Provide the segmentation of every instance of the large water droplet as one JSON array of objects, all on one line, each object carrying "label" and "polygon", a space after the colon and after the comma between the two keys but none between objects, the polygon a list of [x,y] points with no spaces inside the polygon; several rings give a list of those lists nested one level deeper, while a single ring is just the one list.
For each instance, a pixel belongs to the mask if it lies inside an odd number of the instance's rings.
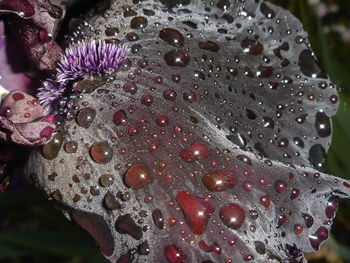
[{"label": "large water droplet", "polygon": [[151,180],[150,172],[146,165],[145,165],[141,163],[137,163],[137,164],[132,165],[127,171],[124,179],[127,186],[134,189],[141,188],[150,183],[151,183],[152,179]]},{"label": "large water droplet", "polygon": [[164,247],[164,254],[167,260],[171,263],[185,263],[186,259],[186,255],[175,245],[168,245]]},{"label": "large water droplet", "polygon": [[186,191],[182,191],[177,194],[176,199],[180,206],[185,216],[186,221],[194,233],[201,235],[205,232],[209,219],[213,212],[214,208],[210,202],[206,200],[196,197]]},{"label": "large water droplet", "polygon": [[52,160],[57,157],[62,145],[63,141],[63,134],[62,132],[58,132],[49,143],[45,144],[42,148],[42,153],[43,157],[49,160]]},{"label": "large water droplet", "polygon": [[202,181],[205,186],[210,190],[215,192],[224,191],[228,189],[233,187],[236,183],[236,177],[234,173],[229,171],[219,170],[217,171],[211,172],[202,177]]},{"label": "large water droplet", "polygon": [[143,234],[141,227],[136,224],[129,213],[125,215],[119,216],[115,223],[116,229],[119,233],[123,234],[127,234],[134,238],[135,239],[139,240],[142,238]]},{"label": "large water droplet", "polygon": [[107,141],[102,141],[104,142],[95,142],[90,148],[90,152],[92,159],[98,163],[103,164],[110,162],[113,156],[113,150],[110,146]]},{"label": "large water droplet", "polygon": [[167,65],[172,66],[184,67],[188,65],[190,61],[190,57],[186,51],[182,50],[174,50],[169,52],[164,55],[164,59]]},{"label": "large water droplet", "polygon": [[163,40],[169,44],[173,46],[179,47],[183,47],[184,45],[184,41],[185,41],[183,36],[178,30],[171,28],[164,28],[166,29],[162,29],[159,33],[159,37]]},{"label": "large water droplet", "polygon": [[245,212],[243,208],[238,204],[234,203],[230,203],[222,207],[219,212],[219,215],[224,224],[228,227],[233,229],[237,229],[241,227],[244,222],[245,218]]},{"label": "large water droplet", "polygon": [[76,121],[78,125],[85,128],[89,128],[90,126],[93,122],[96,116],[96,111],[92,108],[86,108],[79,110],[76,117]]},{"label": "large water droplet", "polygon": [[318,132],[319,136],[324,137],[328,137],[331,133],[331,125],[330,118],[323,112],[318,112],[316,115],[316,120],[315,124],[317,132]]}]

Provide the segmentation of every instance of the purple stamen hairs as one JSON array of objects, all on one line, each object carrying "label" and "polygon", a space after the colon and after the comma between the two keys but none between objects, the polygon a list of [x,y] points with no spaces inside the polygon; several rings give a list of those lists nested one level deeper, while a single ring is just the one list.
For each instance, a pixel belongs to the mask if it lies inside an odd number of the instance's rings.
[{"label": "purple stamen hairs", "polygon": [[55,105],[65,91],[69,82],[78,79],[94,76],[103,76],[110,75],[117,71],[126,58],[127,53],[127,49],[123,46],[111,43],[107,43],[101,40],[98,41],[94,40],[89,41],[84,41],[74,44],[67,48],[58,63],[55,76],[51,79],[45,81],[40,89],[38,94],[39,100],[49,112],[53,111]]}]

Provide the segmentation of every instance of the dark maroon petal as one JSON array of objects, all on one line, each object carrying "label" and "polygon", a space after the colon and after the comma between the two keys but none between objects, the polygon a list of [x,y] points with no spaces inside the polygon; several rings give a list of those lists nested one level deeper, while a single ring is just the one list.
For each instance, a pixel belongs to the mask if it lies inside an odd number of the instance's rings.
[{"label": "dark maroon petal", "polygon": [[31,59],[40,70],[52,70],[61,53],[61,48],[53,41],[53,37],[56,32],[58,24],[64,13],[63,9],[60,7],[52,4],[46,0],[7,0],[0,3],[0,13],[7,14],[13,14],[9,19],[14,32],[20,42]]},{"label": "dark maroon petal", "polygon": [[[288,12],[262,1],[182,1],[178,8],[151,1],[143,1],[137,4],[130,0],[126,6],[116,1],[105,15],[88,20],[73,36],[74,41],[80,40],[82,30],[86,39],[104,39],[111,42],[109,27],[119,29],[120,40],[130,46],[130,55],[113,80],[97,78],[86,88],[87,79],[74,84],[74,90],[83,90],[80,97],[73,94],[67,98],[71,105],[63,106],[59,111],[67,114],[61,129],[50,143],[32,152],[26,170],[38,185],[63,206],[68,217],[73,218],[76,212],[98,215],[100,219],[92,229],[85,227],[96,239],[108,259],[112,262],[264,262],[272,258],[282,262],[304,262],[302,252],[313,252],[327,237],[340,198],[349,197],[349,182],[318,171],[331,141],[331,118],[338,108],[328,100],[332,96],[338,96],[335,87],[320,69],[309,48],[305,33],[300,23]],[[83,109],[93,109],[96,114],[89,125],[81,126],[77,117]],[[102,239],[97,229],[108,232],[114,239],[113,249],[107,246],[109,235]],[[115,13],[124,14],[115,19]],[[106,175],[113,178],[105,182]]]},{"label": "dark maroon petal", "polygon": [[6,91],[16,90],[15,89],[24,91],[30,94],[33,94],[33,83],[32,79],[25,74],[28,69],[27,57],[26,57],[22,48],[14,37],[5,35],[4,22],[0,20],[0,77],[1,75],[0,84],[0,104],[1,102],[1,98],[6,95]]}]

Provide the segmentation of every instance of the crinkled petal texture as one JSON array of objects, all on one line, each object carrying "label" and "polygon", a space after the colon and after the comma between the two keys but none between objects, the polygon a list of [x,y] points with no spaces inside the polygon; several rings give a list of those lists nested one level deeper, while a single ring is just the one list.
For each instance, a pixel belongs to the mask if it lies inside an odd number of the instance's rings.
[{"label": "crinkled petal texture", "polygon": [[64,6],[67,2],[65,1],[32,0],[4,0],[0,2],[0,14],[12,14],[9,18],[10,23],[15,34],[32,61],[40,70],[50,71],[55,65],[61,53],[61,48],[52,40],[57,31],[58,25],[64,14]]},{"label": "crinkled petal texture", "polygon": [[328,236],[339,198],[348,197],[350,184],[344,180],[319,172],[331,139],[331,122],[329,117],[336,113],[338,99],[336,89],[319,67],[309,48],[302,26],[289,12],[262,1],[182,1],[182,5],[164,5],[159,2],[144,1],[121,6],[116,0],[104,17],[92,17],[89,23],[81,26],[74,36],[124,42],[130,49],[129,58],[112,80],[88,79],[76,83],[73,89],[83,91],[79,99],[73,91],[71,98],[67,97],[67,114],[61,130],[51,142],[31,154],[26,171],[38,187],[45,190],[48,195],[60,203],[65,214],[94,236],[104,254],[113,262],[264,262],[268,259],[285,262],[300,262],[304,260],[301,252],[315,251]]},{"label": "crinkled petal texture", "polygon": [[[34,97],[20,90],[14,90],[7,95],[1,105],[0,110],[0,142],[14,143],[18,145],[29,146],[36,146],[44,144],[51,140],[55,127],[55,115],[47,116],[45,114],[44,109]],[[2,161],[6,161],[5,157],[1,156]],[[5,146],[5,153],[7,150]]]}]

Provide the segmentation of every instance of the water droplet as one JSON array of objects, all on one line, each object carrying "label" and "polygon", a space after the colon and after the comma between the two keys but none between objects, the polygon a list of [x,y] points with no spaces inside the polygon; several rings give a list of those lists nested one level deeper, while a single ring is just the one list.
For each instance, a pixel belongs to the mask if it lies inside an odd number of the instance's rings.
[{"label": "water droplet", "polygon": [[185,263],[186,261],[186,255],[182,252],[180,248],[179,248],[175,245],[168,245],[164,247],[164,254],[167,260],[171,263]]},{"label": "water droplet", "polygon": [[281,180],[277,180],[275,183],[275,189],[278,193],[282,193],[286,191],[288,187],[286,182]]},{"label": "water droplet", "polygon": [[101,176],[99,180],[101,186],[103,187],[107,187],[112,185],[114,181],[114,179],[112,175],[108,174],[105,174],[101,175]]},{"label": "water droplet", "polygon": [[309,239],[312,247],[316,250],[318,250],[322,242],[326,240],[328,237],[328,230],[326,227],[320,226],[315,233],[309,236]]},{"label": "water droplet", "polygon": [[179,47],[183,47],[184,45],[184,41],[185,41],[183,36],[178,30],[171,28],[164,28],[166,29],[162,29],[159,33],[159,37],[163,40],[169,44],[173,46]]},{"label": "water droplet", "polygon": [[316,115],[316,120],[315,124],[317,132],[318,133],[320,137],[326,137],[330,136],[331,132],[331,125],[330,118],[323,112],[318,112]]},{"label": "water droplet", "polygon": [[267,196],[261,196],[260,199],[260,203],[267,209],[269,208],[271,201],[269,197]]},{"label": "water droplet", "polygon": [[103,164],[110,162],[113,156],[113,150],[110,146],[107,141],[102,141],[104,142],[95,142],[90,148],[90,152],[92,159],[98,163]]},{"label": "water droplet", "polygon": [[304,228],[303,227],[303,226],[299,224],[295,224],[294,227],[294,233],[298,235],[302,233]]},{"label": "water droplet", "polygon": [[163,114],[163,115],[156,116],[158,117],[155,119],[156,124],[161,127],[166,127],[169,123],[169,119],[167,115]]},{"label": "water droplet", "polygon": [[298,64],[302,73],[307,76],[309,77],[316,78],[325,78],[327,77],[325,73],[323,73],[313,55],[311,51],[307,49],[306,49],[301,52],[299,56],[299,60]]},{"label": "water droplet", "polygon": [[60,150],[63,142],[63,134],[62,132],[58,132],[49,143],[45,144],[42,148],[42,153],[43,157],[49,160],[53,160],[54,159],[58,156]]},{"label": "water droplet", "polygon": [[115,125],[120,125],[124,124],[127,120],[127,116],[125,111],[123,110],[118,110],[118,111],[114,113],[113,117],[113,121]]},{"label": "water droplet", "polygon": [[202,181],[205,186],[211,191],[217,192],[224,191],[228,189],[233,187],[236,183],[236,177],[234,173],[229,171],[219,170],[217,171],[211,172],[202,177]]},{"label": "water droplet", "polygon": [[67,153],[75,153],[77,150],[78,146],[77,142],[73,141],[70,141],[66,143],[65,142],[64,149]]},{"label": "water droplet", "polygon": [[216,43],[212,41],[208,41],[204,42],[199,42],[198,44],[199,48],[213,52],[218,52],[220,50],[220,46]]},{"label": "water droplet", "polygon": [[130,22],[130,27],[133,29],[142,29],[147,27],[148,23],[148,22],[147,18],[140,16],[136,16],[138,17],[134,17]]},{"label": "water droplet", "polygon": [[193,232],[200,235],[204,233],[206,229],[208,221],[214,210],[214,208],[210,202],[206,200],[196,197],[186,191],[182,191],[177,194],[176,199],[180,206],[185,216],[186,221]]},{"label": "water droplet", "polygon": [[150,252],[150,248],[147,240],[143,242],[142,242],[139,247],[138,250],[138,251],[140,254],[141,255],[148,255]]},{"label": "water droplet", "polygon": [[267,6],[267,4],[263,3],[261,3],[260,8],[261,13],[267,18],[269,19],[273,19],[275,17],[275,13],[272,9]]},{"label": "water droplet", "polygon": [[78,125],[84,128],[89,128],[90,126],[93,122],[96,116],[96,111],[92,108],[86,108],[79,110],[76,117],[76,121]]},{"label": "water droplet", "polygon": [[206,145],[199,141],[195,141],[189,148],[181,150],[179,154],[180,158],[187,162],[194,162],[195,160],[207,158],[210,154],[210,150]]},{"label": "water droplet", "polygon": [[150,172],[146,165],[145,165],[141,163],[137,163],[137,164],[132,165],[127,171],[124,179],[127,186],[134,189],[141,188],[150,183],[151,183],[152,179],[150,175]]},{"label": "water droplet", "polygon": [[305,222],[306,227],[309,228],[313,225],[314,221],[313,217],[311,215],[304,213],[302,213],[302,216]]},{"label": "water droplet", "polygon": [[290,196],[291,200],[292,200],[298,197],[300,193],[300,190],[293,188],[291,191],[291,198]]},{"label": "water droplet", "polygon": [[321,169],[326,158],[326,152],[322,145],[318,144],[316,144],[311,147],[309,151],[309,160],[312,165],[317,169]]},{"label": "water droplet", "polygon": [[146,94],[142,96],[141,101],[142,104],[147,106],[151,106],[153,103],[153,96],[148,94]]},{"label": "water droplet", "polygon": [[190,58],[187,52],[183,50],[174,50],[169,52],[164,55],[164,59],[167,65],[172,66],[184,67],[188,65],[190,61]]},{"label": "water droplet", "polygon": [[228,227],[233,229],[237,229],[241,227],[244,222],[245,218],[245,212],[243,208],[239,205],[235,203],[231,203],[222,207],[219,212],[219,215],[224,224]]},{"label": "water droplet", "polygon": [[141,227],[136,224],[129,213],[125,215],[119,216],[115,223],[116,229],[119,233],[123,234],[127,234],[134,238],[134,239],[139,240],[142,238],[143,234]]},{"label": "water droplet", "polygon": [[165,90],[163,93],[164,98],[171,101],[175,101],[177,96],[176,92],[174,90],[168,89],[169,90]]},{"label": "water droplet", "polygon": [[241,43],[241,47],[242,47],[244,52],[248,54],[255,55],[261,55],[263,52],[263,45],[255,40],[247,38],[245,38]]},{"label": "water droplet", "polygon": [[109,210],[114,210],[119,209],[121,208],[121,204],[119,203],[117,199],[111,192],[107,192],[104,197],[103,202],[104,207]]},{"label": "water droplet", "polygon": [[155,226],[159,229],[163,229],[164,227],[164,219],[162,213],[160,209],[154,209],[152,212],[152,216]]}]

